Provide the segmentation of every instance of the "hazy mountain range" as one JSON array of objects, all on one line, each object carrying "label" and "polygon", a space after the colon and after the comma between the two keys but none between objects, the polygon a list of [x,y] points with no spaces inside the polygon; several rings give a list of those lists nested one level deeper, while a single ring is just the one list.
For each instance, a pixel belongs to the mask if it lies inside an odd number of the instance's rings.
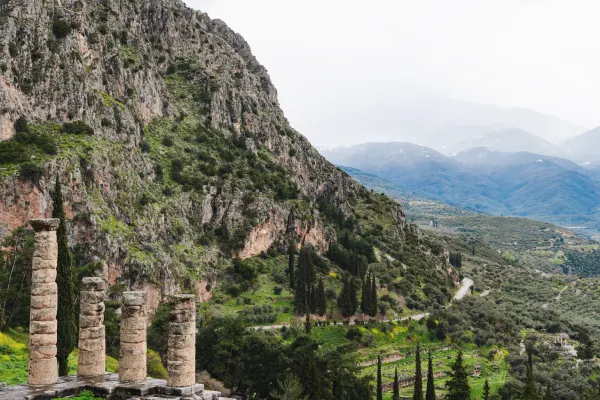
[{"label": "hazy mountain range", "polygon": [[[517,215],[566,225],[583,224],[596,226],[600,221],[598,210],[600,203],[600,175],[591,164],[583,166],[564,158],[524,151],[502,152],[479,146],[448,156],[430,148],[409,143],[391,142],[387,143],[374,143],[331,149],[321,149],[322,154],[330,161],[340,166],[362,183],[384,189],[389,194],[402,197],[410,195],[435,199],[460,207],[500,215]],[[472,145],[483,143],[508,149],[514,138],[519,138],[518,131],[510,130],[497,132],[486,136],[489,140],[472,141]],[[532,140],[533,135],[522,135],[532,147],[549,142]],[[507,140],[501,141],[501,132],[507,132]],[[580,140],[594,138],[590,133]],[[514,148],[522,148],[518,142]]]}]

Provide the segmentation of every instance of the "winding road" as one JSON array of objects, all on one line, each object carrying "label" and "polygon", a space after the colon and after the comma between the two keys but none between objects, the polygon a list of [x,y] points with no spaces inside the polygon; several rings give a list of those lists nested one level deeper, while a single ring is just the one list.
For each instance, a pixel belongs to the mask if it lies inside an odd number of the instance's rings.
[{"label": "winding road", "polygon": [[[423,313],[419,314],[413,315],[412,316],[395,319],[389,319],[378,321],[379,322],[395,322],[409,320],[409,319],[413,320],[418,321],[429,316],[429,313]],[[262,329],[269,330],[275,330],[280,329],[285,326],[288,327],[292,325],[290,322],[286,324],[275,325],[267,326],[253,326],[249,328],[256,330]],[[356,321],[352,319],[348,325],[356,325]],[[298,321],[299,324],[302,324],[302,321]],[[341,325],[343,323],[337,323]]]},{"label": "winding road", "polygon": [[[464,278],[461,283],[461,286],[455,295],[453,300],[460,300],[470,293],[470,290],[474,283],[472,279],[468,278]],[[422,313],[410,316],[396,319],[386,319],[379,322],[392,322],[405,321],[410,319],[413,320],[418,321],[429,316],[431,313]],[[276,330],[293,325],[292,323],[288,323],[284,324],[273,325],[263,326],[256,326],[248,327],[251,329],[258,330],[262,329],[267,330]],[[356,325],[356,320],[351,320],[349,324],[352,325]],[[302,324],[303,321],[298,320],[297,324]]]},{"label": "winding road", "polygon": [[461,286],[455,295],[453,299],[454,300],[460,300],[470,293],[470,290],[474,283],[473,279],[467,278],[466,277],[461,281]]}]

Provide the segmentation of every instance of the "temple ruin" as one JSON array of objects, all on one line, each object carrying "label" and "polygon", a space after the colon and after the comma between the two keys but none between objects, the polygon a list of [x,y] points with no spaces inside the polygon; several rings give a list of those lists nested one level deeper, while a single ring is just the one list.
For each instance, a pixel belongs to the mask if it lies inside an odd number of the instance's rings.
[{"label": "temple ruin", "polygon": [[147,378],[146,354],[147,350],[146,333],[148,324],[145,292],[123,292],[121,312],[119,374],[105,373],[105,348],[104,304],[107,288],[106,281],[99,277],[84,277],[81,284],[77,375],[58,378],[57,353],[57,314],[58,290],[56,282],[58,250],[56,232],[61,222],[57,219],[39,219],[29,221],[35,232],[35,242],[32,270],[31,310],[28,385],[12,386],[0,388],[0,400],[38,400],[73,396],[85,390],[91,391],[96,395],[110,400],[153,399],[186,399],[226,400],[217,392],[205,391],[203,384],[197,384],[195,374],[196,300],[194,295],[175,295],[170,298],[170,315],[167,340],[168,346],[168,380]]},{"label": "temple ruin", "polygon": [[79,331],[78,375],[85,377],[94,377],[103,376],[105,372],[105,350],[104,301],[106,294],[106,284],[104,280],[96,277],[97,278],[83,278],[80,293],[80,308]]},{"label": "temple ruin", "polygon": [[30,322],[29,353],[28,380],[29,385],[48,385],[56,383],[58,378],[57,353],[57,315],[58,291],[56,282],[58,250],[56,229],[57,230],[61,221],[57,219],[49,219],[45,220],[31,220],[30,224],[35,232],[35,244],[32,265],[32,276]]}]

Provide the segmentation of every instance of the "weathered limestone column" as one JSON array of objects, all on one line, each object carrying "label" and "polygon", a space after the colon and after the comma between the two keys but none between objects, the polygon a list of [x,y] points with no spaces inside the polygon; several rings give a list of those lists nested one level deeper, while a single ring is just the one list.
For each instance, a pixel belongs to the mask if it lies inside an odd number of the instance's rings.
[{"label": "weathered limestone column", "polygon": [[60,223],[60,219],[36,219],[29,222],[35,232],[35,243],[32,264],[32,280],[30,318],[29,356],[28,381],[29,385],[50,385],[57,382],[58,374],[58,368],[56,356],[57,352],[57,310],[58,294],[56,281],[58,249],[56,232]]},{"label": "weathered limestone column", "polygon": [[119,381],[125,383],[138,382],[146,379],[147,371],[146,359],[147,343],[147,322],[146,299],[146,292],[125,292],[123,295],[123,303],[121,316],[120,337]]},{"label": "weathered limestone column", "polygon": [[102,278],[94,277],[87,277],[82,279],[80,295],[79,343],[78,368],[78,376],[91,377],[104,376],[105,372],[105,333],[104,318],[106,286],[105,282]]},{"label": "weathered limestone column", "polygon": [[168,377],[167,386],[180,388],[183,387],[191,387],[195,385],[195,361],[196,349],[195,344],[196,322],[195,295],[177,295],[171,297],[171,307],[168,331]]}]

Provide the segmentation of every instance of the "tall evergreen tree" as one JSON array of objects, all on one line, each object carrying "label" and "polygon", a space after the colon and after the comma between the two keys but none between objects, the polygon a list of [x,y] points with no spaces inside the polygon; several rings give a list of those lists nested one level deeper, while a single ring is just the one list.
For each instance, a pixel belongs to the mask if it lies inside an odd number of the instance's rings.
[{"label": "tall evergreen tree", "polygon": [[483,390],[483,396],[484,394],[483,400],[489,400],[490,390],[490,388],[489,383],[487,378],[485,381],[485,382]]},{"label": "tall evergreen tree", "polygon": [[382,360],[381,355],[378,355],[378,359],[377,378],[377,400],[383,400],[383,396],[382,377]]},{"label": "tall evergreen tree", "polygon": [[393,391],[393,395],[392,399],[395,400],[400,400],[399,388],[398,369],[396,366],[395,371],[394,378]]},{"label": "tall evergreen tree", "polygon": [[451,368],[450,379],[447,383],[448,393],[446,397],[447,400],[469,400],[471,391],[468,381],[468,373],[466,367],[463,362],[463,355],[462,350],[460,348],[455,362]]},{"label": "tall evergreen tree", "polygon": [[316,273],[314,267],[314,260],[315,254],[312,245],[302,246],[298,259],[298,265],[296,277],[296,285],[295,299],[296,313],[301,315],[310,311],[311,303],[311,290],[314,284],[316,277]]},{"label": "tall evergreen tree", "polygon": [[57,320],[58,329],[57,334],[57,358],[59,366],[59,376],[67,376],[69,370],[68,361],[68,357],[75,348],[77,343],[76,308],[76,299],[74,287],[74,281],[75,275],[73,270],[66,229],[66,220],[61,186],[57,176],[53,200],[53,208],[52,217],[60,219],[60,223],[57,233],[58,248],[57,285],[58,289]]},{"label": "tall evergreen tree", "polygon": [[295,286],[296,281],[295,266],[295,256],[296,252],[295,245],[290,241],[289,245],[288,246],[288,259],[289,279],[290,287],[293,289]]},{"label": "tall evergreen tree", "polygon": [[310,318],[310,314],[308,313],[306,313],[305,322],[305,332],[308,334],[310,334],[312,329],[312,326]]},{"label": "tall evergreen tree", "polygon": [[417,343],[415,358],[415,380],[413,396],[413,400],[423,400],[422,376],[421,361],[420,349],[420,345],[421,344]]},{"label": "tall evergreen tree", "polygon": [[435,390],[434,375],[433,371],[432,358],[431,353],[429,353],[428,362],[427,384],[425,400],[434,400],[436,399]]},{"label": "tall evergreen tree", "polygon": [[351,292],[349,280],[346,276],[343,279],[343,285],[342,290],[338,298],[338,307],[339,307],[343,317],[349,317],[353,315],[352,308]]},{"label": "tall evergreen tree", "polygon": [[371,283],[370,274],[367,275],[363,280],[361,298],[361,309],[364,314],[371,315]]},{"label": "tall evergreen tree", "polygon": [[354,277],[350,277],[349,282],[349,289],[350,301],[352,314],[353,316],[356,312],[358,308],[358,304],[356,287],[356,283]]},{"label": "tall evergreen tree", "polygon": [[378,313],[378,304],[377,293],[376,278],[374,273],[372,276],[371,297],[370,301],[371,305],[371,314],[369,314],[373,317],[376,317]]},{"label": "tall evergreen tree", "polygon": [[324,285],[322,278],[321,280],[320,278],[319,282],[316,293],[317,293],[317,311],[318,315],[323,316],[326,314],[326,299]]},{"label": "tall evergreen tree", "polygon": [[537,390],[535,385],[535,381],[533,375],[533,371],[532,352],[528,350],[528,360],[526,374],[525,386],[523,390],[523,400],[539,400],[540,396],[537,394]]},{"label": "tall evergreen tree", "polygon": [[317,288],[315,288],[314,284],[311,284],[310,288],[309,286],[309,290],[310,296],[309,294],[310,302],[309,306],[310,312],[311,314],[315,314],[317,312],[318,302],[318,297]]}]

